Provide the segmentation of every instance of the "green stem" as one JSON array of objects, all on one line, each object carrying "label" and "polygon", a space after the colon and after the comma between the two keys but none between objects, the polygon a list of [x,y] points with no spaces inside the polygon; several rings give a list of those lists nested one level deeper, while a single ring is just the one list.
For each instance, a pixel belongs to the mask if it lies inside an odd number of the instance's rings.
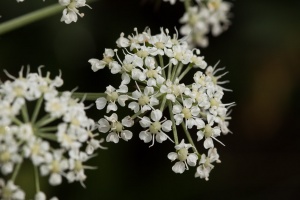
[{"label": "green stem", "polygon": [[131,119],[134,119],[141,114],[141,110],[139,111],[133,115],[132,114]]},{"label": "green stem", "polygon": [[18,125],[22,125],[24,123],[18,119],[14,117],[10,119],[14,122],[14,123]]},{"label": "green stem", "polygon": [[[162,68],[164,68],[164,65],[163,58],[160,54],[159,56],[159,60],[161,69]],[[164,69],[162,72],[163,77],[166,78],[165,71]]]},{"label": "green stem", "polygon": [[159,110],[163,112],[166,102],[166,95],[164,95],[160,108],[161,109]]},{"label": "green stem", "polygon": [[179,82],[192,68],[192,62],[179,77],[178,80],[179,78]]},{"label": "green stem", "polygon": [[36,105],[31,119],[31,123],[34,124],[34,122],[35,122],[41,107],[43,100],[43,96],[41,96],[38,100]]},{"label": "green stem", "polygon": [[106,93],[80,93],[74,92],[72,95],[72,97],[82,99],[84,96],[85,98],[85,100],[90,101],[94,101],[98,99],[100,97],[106,97]]},{"label": "green stem", "polygon": [[172,67],[173,67],[171,62],[169,62],[168,70],[168,74],[167,78],[171,80],[171,75]]},{"label": "green stem", "polygon": [[183,63],[180,63],[180,64],[176,71],[175,77],[178,77],[181,72],[183,67]]},{"label": "green stem", "polygon": [[179,144],[178,140],[178,136],[177,132],[176,125],[173,114],[171,113],[173,113],[172,110],[172,104],[170,100],[168,103],[168,104],[170,116],[172,123],[172,128],[174,137],[175,145],[178,145]]},{"label": "green stem", "polygon": [[0,35],[4,34],[10,31],[20,28],[29,24],[45,18],[56,14],[60,12],[65,8],[59,4],[55,4],[38,10],[10,20],[6,22],[1,23],[0,26]]},{"label": "green stem", "polygon": [[191,6],[190,5],[190,1],[192,0],[185,0],[184,2],[185,10],[188,11]]},{"label": "green stem", "polygon": [[48,114],[46,115],[35,124],[36,127],[38,128],[46,125],[52,122],[58,118],[54,118],[49,115],[51,114]]},{"label": "green stem", "polygon": [[38,131],[42,132],[53,131],[57,131],[57,126],[53,126],[51,127],[47,127],[38,129]]},{"label": "green stem", "polygon": [[29,121],[29,117],[27,107],[25,102],[24,105],[23,105],[21,110],[23,118],[23,119],[25,122],[26,123],[30,122]]},{"label": "green stem", "polygon": [[19,172],[20,168],[22,164],[22,162],[20,162],[20,164],[19,162],[14,170],[14,171],[11,179],[14,183]]},{"label": "green stem", "polygon": [[199,155],[199,154],[194,143],[192,138],[188,130],[187,131],[187,127],[185,123],[184,122],[183,120],[181,124],[184,131],[189,142],[194,148],[193,149],[195,153]]},{"label": "green stem", "polygon": [[178,64],[174,66],[171,76],[170,81],[172,81],[173,82],[175,78],[174,78],[178,67],[179,63]]},{"label": "green stem", "polygon": [[57,138],[55,134],[51,133],[44,133],[40,132],[36,134],[36,136],[46,139],[51,140],[57,142]]},{"label": "green stem", "polygon": [[34,170],[35,184],[36,189],[36,193],[38,193],[40,190],[39,175],[38,170],[36,166],[33,166]]}]

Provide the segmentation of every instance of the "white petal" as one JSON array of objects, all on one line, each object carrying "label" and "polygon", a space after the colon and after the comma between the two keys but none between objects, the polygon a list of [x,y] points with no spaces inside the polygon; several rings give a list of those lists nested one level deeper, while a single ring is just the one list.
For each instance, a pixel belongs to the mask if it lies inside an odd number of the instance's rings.
[{"label": "white petal", "polygon": [[178,156],[178,154],[174,152],[172,152],[168,154],[168,158],[172,161],[176,160]]},{"label": "white petal", "polygon": [[197,124],[195,124],[197,127],[197,129],[201,129],[205,127],[205,124],[203,120],[199,118],[195,118],[195,123]]},{"label": "white petal", "polygon": [[128,106],[128,108],[129,108],[135,112],[133,113],[137,113],[140,109],[139,104],[136,102],[130,102]]},{"label": "white petal", "polygon": [[174,105],[172,109],[173,114],[177,114],[181,113],[182,109],[182,106],[180,105]]},{"label": "white petal", "polygon": [[165,121],[162,125],[162,130],[166,132],[168,132],[172,130],[172,121],[170,120]]},{"label": "white petal", "polygon": [[111,127],[109,123],[106,119],[102,118],[97,122],[99,123],[98,130],[103,133],[104,133],[108,132]]},{"label": "white petal", "polygon": [[125,101],[128,100],[128,96],[126,95],[120,95],[118,99],[118,103],[122,106],[124,107],[125,105]]},{"label": "white petal", "polygon": [[152,139],[152,137],[151,133],[145,131],[141,131],[139,135],[139,138],[145,142],[145,143],[149,143]]},{"label": "white petal", "polygon": [[121,134],[122,139],[126,141],[130,140],[132,137],[132,132],[127,130],[124,130]]},{"label": "white petal", "polygon": [[157,109],[151,112],[151,119],[156,122],[160,120],[162,117],[162,112],[159,110]]},{"label": "white petal", "polygon": [[111,111],[116,111],[118,109],[117,105],[113,102],[112,102],[108,104],[106,112],[109,113]]},{"label": "white petal", "polygon": [[188,108],[191,108],[193,102],[191,98],[186,98],[188,99],[183,100],[183,105]]},{"label": "white petal", "polygon": [[144,116],[139,122],[142,127],[145,128],[149,127],[151,124],[151,122],[149,118]]},{"label": "white petal", "polygon": [[101,110],[106,106],[107,102],[106,98],[102,97],[101,97],[97,99],[96,102],[96,106],[98,110]]},{"label": "white petal", "polygon": [[203,131],[198,131],[197,133],[198,139],[197,137],[197,141],[199,141],[203,139],[204,135]]},{"label": "white petal", "polygon": [[176,122],[176,125],[180,125],[178,124],[182,123],[184,115],[182,114],[178,114],[174,115],[174,118]]},{"label": "white petal", "polygon": [[106,138],[107,143],[108,142],[112,142],[117,143],[119,142],[119,138],[117,134],[114,132],[112,132],[108,134]]},{"label": "white petal", "polygon": [[34,200],[46,200],[46,195],[42,192],[37,192],[39,193],[35,194]]},{"label": "white petal", "polygon": [[204,146],[206,149],[213,148],[214,147],[213,140],[210,138],[206,138],[204,142]]},{"label": "white petal", "polygon": [[185,164],[182,162],[176,162],[172,168],[172,169],[175,173],[179,173],[182,174],[185,170]]},{"label": "white petal", "polygon": [[132,127],[134,124],[134,120],[129,116],[128,116],[122,119],[122,125],[126,127]]},{"label": "white petal", "polygon": [[122,85],[124,85],[130,83],[130,77],[127,73],[123,73],[121,78],[122,78],[121,86]]},{"label": "white petal", "polygon": [[194,153],[192,153],[188,155],[187,160],[188,165],[192,166],[196,166],[198,158],[198,156]]},{"label": "white petal", "polygon": [[127,93],[128,92],[128,88],[127,85],[120,85],[119,89],[116,91],[122,93]]},{"label": "white petal", "polygon": [[158,132],[160,133],[157,133],[155,137],[157,142],[161,143],[166,140],[168,139],[166,138],[168,138],[166,134],[162,132]]},{"label": "white petal", "polygon": [[170,100],[174,103],[176,99],[175,95],[171,94],[167,94],[166,96],[167,97],[165,98]]},{"label": "white petal", "polygon": [[62,179],[61,175],[56,173],[52,173],[49,179],[49,181],[50,185],[55,186],[61,184],[62,180]]},{"label": "white petal", "polygon": [[139,99],[142,95],[142,93],[137,90],[136,90],[132,93],[132,97],[135,99]]},{"label": "white petal", "polygon": [[92,66],[92,70],[95,72],[99,70],[99,69],[103,69],[105,67],[105,63],[101,62],[99,61],[101,60],[95,59],[89,59],[88,61]]}]

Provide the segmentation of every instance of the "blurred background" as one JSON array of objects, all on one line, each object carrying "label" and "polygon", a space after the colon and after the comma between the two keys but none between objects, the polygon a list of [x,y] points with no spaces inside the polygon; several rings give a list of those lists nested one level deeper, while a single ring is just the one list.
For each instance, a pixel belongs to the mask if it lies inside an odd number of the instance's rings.
[{"label": "blurred background", "polygon": [[[87,170],[86,190],[79,183],[67,184],[57,187],[48,187],[47,179],[43,179],[43,188],[50,197],[55,195],[62,199],[92,199],[174,199],[237,199],[241,200],[252,199],[298,199],[300,195],[300,73],[300,11],[300,1],[296,0],[263,0],[253,0],[249,1],[232,1],[232,26],[219,37],[210,37],[210,47],[201,50],[208,64],[213,65],[220,60],[219,66],[225,66],[229,73],[224,79],[231,81],[226,86],[234,91],[225,93],[224,102],[237,102],[233,110],[229,128],[234,133],[219,138],[226,146],[216,144],[222,163],[215,166],[208,181],[194,178],[194,167],[180,176],[171,171],[172,164],[167,158],[167,154],[174,150],[171,144],[156,145],[149,149],[148,145],[140,141],[136,132],[132,141],[128,142],[122,141],[118,144],[105,144],[110,150],[98,151],[98,155],[88,163],[92,166],[97,166],[97,170]],[[25,27],[0,36],[0,80],[7,80],[2,69],[6,69],[12,74],[16,74],[22,66],[30,65],[33,72],[39,65],[45,65],[45,69],[56,75],[61,68],[65,83],[61,90],[71,90],[78,86],[78,92],[104,92],[107,85],[119,81],[107,71],[92,72],[88,61],[91,57],[101,59],[105,48],[115,48],[115,42],[122,31],[127,35],[132,33],[135,26],[140,32],[147,26],[151,28],[153,34],[159,33],[159,27],[168,28],[172,34],[175,26],[179,29],[178,19],[183,15],[184,9],[182,4],[178,2],[175,6],[156,0],[100,0],[91,4],[92,10],[86,7],[79,10],[86,15],[76,23],[68,25],[60,22],[61,13]],[[56,2],[52,0],[42,1],[27,0],[22,3],[6,0],[0,0],[0,23],[5,21]],[[29,164],[17,180],[28,192],[28,199],[34,194],[33,180],[33,170]],[[100,119],[104,113],[90,108],[89,115],[96,120]]]}]

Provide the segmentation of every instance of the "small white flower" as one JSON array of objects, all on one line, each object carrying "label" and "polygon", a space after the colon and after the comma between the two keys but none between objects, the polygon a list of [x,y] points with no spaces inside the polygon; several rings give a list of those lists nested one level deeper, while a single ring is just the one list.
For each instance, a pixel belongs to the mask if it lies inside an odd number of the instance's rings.
[{"label": "small white flower", "polygon": [[5,181],[1,178],[0,179],[0,195],[1,199],[6,200],[16,199],[19,200],[24,200],[25,198],[25,194],[23,190],[18,187],[18,186],[14,184],[12,180],[8,180],[6,184],[5,185]]},{"label": "small white flower", "polygon": [[[121,106],[125,106],[125,102],[128,98],[129,97],[125,94],[128,92],[128,87],[125,85],[120,85],[119,89],[116,90],[113,86],[110,86],[106,87],[106,91],[105,93],[107,94],[106,97],[101,97],[96,100],[96,105],[97,109],[102,110],[108,103],[106,112],[108,113],[111,111],[116,111],[118,108],[116,104],[117,101]],[[121,92],[121,94],[123,93],[125,95],[119,95]]]},{"label": "small white flower", "polygon": [[221,132],[219,127],[213,127],[213,128],[209,125],[208,124],[204,127],[203,131],[201,130],[200,129],[197,133],[198,138],[197,141],[199,141],[203,139],[203,137],[205,137],[204,146],[207,149],[214,147],[213,139],[217,141],[223,145],[225,145],[217,139],[215,138],[218,136],[220,136],[220,132]]},{"label": "small white flower", "polygon": [[220,163],[219,156],[216,148],[212,148],[208,150],[208,154],[207,158],[205,154],[203,154],[202,153],[201,158],[199,162],[200,165],[197,168],[195,175],[195,177],[200,177],[201,179],[204,178],[205,180],[209,180],[208,179],[210,172],[214,167],[211,163],[215,162]]},{"label": "small white flower", "polygon": [[178,151],[176,152],[172,152],[168,154],[168,158],[172,161],[176,160],[176,159],[180,161],[176,162],[172,168],[172,170],[176,173],[183,173],[184,171],[189,169],[188,166],[196,166],[196,163],[198,159],[198,156],[194,153],[189,153],[188,150],[189,148],[194,147],[190,144],[185,144],[184,141],[183,139],[180,144],[176,145],[175,148]]},{"label": "small white flower", "polygon": [[59,0],[59,2],[61,5],[66,7],[63,11],[63,15],[61,19],[61,21],[67,23],[65,24],[69,24],[72,22],[77,22],[78,16],[83,17],[84,15],[84,14],[79,12],[78,8],[80,7],[84,7],[85,6],[90,7],[86,4],[86,0]]},{"label": "small white flower", "polygon": [[129,127],[133,125],[133,122],[127,117],[122,120],[122,122],[120,122],[119,123],[117,114],[113,113],[110,117],[105,116],[105,118],[103,118],[98,121],[99,125],[98,127],[99,131],[104,133],[109,132],[109,133],[106,138],[107,143],[108,142],[112,142],[117,143],[119,142],[119,138],[121,138],[126,141],[130,140],[132,137],[132,132],[128,130],[124,130],[124,126],[127,127]]},{"label": "small white flower", "polygon": [[155,138],[157,142],[161,143],[166,140],[168,139],[172,141],[173,142],[169,136],[164,133],[164,132],[168,132],[171,131],[172,122],[170,120],[166,120],[166,119],[160,122],[160,120],[162,117],[162,112],[159,110],[155,110],[151,112],[151,118],[153,121],[153,122],[147,117],[143,117],[139,122],[142,127],[144,128],[148,128],[147,130],[140,132],[139,137],[142,140],[146,143],[149,143],[152,139],[152,143],[149,147],[153,146],[154,144],[154,142]]}]

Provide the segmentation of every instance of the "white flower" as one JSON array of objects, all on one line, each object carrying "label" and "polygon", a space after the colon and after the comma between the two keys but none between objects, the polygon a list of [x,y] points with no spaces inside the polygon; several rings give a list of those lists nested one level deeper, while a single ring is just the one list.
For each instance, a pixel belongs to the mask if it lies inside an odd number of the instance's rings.
[{"label": "white flower", "polygon": [[119,142],[119,138],[121,138],[126,141],[130,140],[132,137],[132,132],[128,130],[124,130],[124,126],[127,127],[129,127],[133,125],[133,121],[132,123],[127,117],[122,120],[122,122],[120,122],[119,123],[117,114],[113,113],[110,117],[104,116],[106,117],[101,119],[97,122],[99,123],[98,128],[100,132],[104,133],[109,132],[109,133],[106,138],[107,143],[108,142],[112,142],[117,143]]},{"label": "white flower", "polygon": [[185,92],[186,88],[184,84],[179,84],[179,80],[177,78],[174,83],[168,79],[165,83],[165,84],[161,86],[160,91],[162,93],[167,93],[165,97],[173,102],[175,102],[176,98],[181,95]]},{"label": "white flower", "polygon": [[215,162],[220,163],[219,156],[216,148],[212,148],[208,150],[208,154],[207,158],[205,154],[203,154],[202,153],[201,158],[199,162],[200,165],[197,168],[195,175],[195,177],[200,177],[201,179],[204,178],[205,180],[209,180],[208,179],[210,172],[214,167],[211,163]]},{"label": "white flower", "polygon": [[143,113],[148,110],[151,110],[151,106],[152,107],[159,104],[159,103],[158,99],[154,96],[154,89],[155,88],[146,86],[144,89],[143,93],[142,91],[141,93],[140,88],[138,88],[139,90],[135,90],[132,94],[132,99],[136,100],[137,102],[134,101],[128,104],[128,107],[134,111],[134,113],[136,113],[140,111]]},{"label": "white flower", "polygon": [[[86,108],[82,101],[72,98],[72,92],[58,92],[56,88],[61,86],[63,82],[61,78],[61,74],[52,79],[49,72],[46,76],[42,75],[41,68],[38,68],[38,73],[30,73],[29,69],[25,74],[22,69],[18,77],[14,77],[5,71],[8,77],[13,80],[8,80],[0,84],[0,168],[3,175],[11,174],[25,159],[29,160],[35,167],[39,168],[42,176],[49,176],[49,183],[52,185],[58,185],[62,183],[62,179],[74,169],[70,169],[69,160],[73,151],[79,151],[93,147],[91,152],[100,147],[101,140],[96,139],[98,134],[92,134],[94,121],[86,116],[85,110]],[[15,193],[11,188],[6,188],[9,193],[4,199],[24,199],[24,195],[19,191]],[[35,199],[45,199],[45,194],[41,191],[36,195]],[[82,165],[88,159],[81,160]],[[84,181],[83,177],[80,181]]]},{"label": "white flower", "polygon": [[151,112],[151,118],[153,121],[153,122],[147,117],[143,117],[139,122],[142,127],[144,128],[148,128],[147,130],[143,131],[140,132],[139,137],[142,140],[146,143],[149,143],[152,139],[152,143],[149,147],[153,146],[154,144],[154,138],[155,138],[157,142],[161,143],[166,140],[168,139],[172,141],[173,142],[170,137],[165,134],[164,132],[168,132],[171,131],[172,122],[170,120],[166,120],[166,119],[160,122],[160,120],[162,117],[162,112],[159,110],[155,110]]},{"label": "white flower", "polygon": [[[106,87],[106,91],[105,93],[107,94],[106,97],[101,97],[96,100],[96,105],[97,109],[102,110],[106,105],[108,103],[106,112],[108,113],[111,111],[116,111],[118,108],[116,104],[117,101],[121,106],[125,106],[125,102],[128,98],[128,96],[124,94],[126,94],[128,91],[128,87],[125,85],[120,85],[119,89],[116,90],[113,86],[109,85],[111,86]],[[118,94],[123,93],[124,95],[120,95]]]},{"label": "white flower", "polygon": [[82,12],[81,14],[77,8],[86,6],[89,7],[86,3],[86,0],[59,0],[59,2],[61,5],[66,7],[63,11],[63,15],[61,19],[61,21],[67,23],[65,24],[69,24],[72,22],[77,22],[78,17],[77,16],[83,17],[84,15]]},{"label": "white flower", "polygon": [[24,191],[19,188],[18,186],[14,184],[12,180],[8,180],[6,184],[2,178],[0,178],[0,195],[1,199],[6,200],[16,199],[17,200],[23,200],[25,199],[25,195]]},{"label": "white flower", "polygon": [[216,140],[217,141],[223,145],[225,145],[217,139],[215,138],[218,136],[220,136],[220,132],[221,132],[219,127],[214,127],[212,128],[208,123],[203,130],[204,131],[200,130],[197,133],[198,138],[197,141],[202,140],[204,136],[205,137],[204,146],[207,149],[214,147],[213,141],[212,139]]},{"label": "white flower", "polygon": [[186,98],[188,99],[184,99],[183,102],[184,107],[183,107],[179,104],[174,105],[172,110],[174,115],[174,118],[176,122],[176,125],[179,125],[185,118],[187,128],[191,129],[195,124],[198,127],[204,127],[204,123],[202,119],[198,117],[200,110],[198,106],[192,106],[193,104],[193,102],[191,98]]},{"label": "white flower", "polygon": [[176,152],[172,152],[168,154],[168,158],[172,161],[176,160],[176,159],[180,161],[176,162],[172,168],[172,170],[176,173],[182,173],[187,169],[188,171],[188,165],[191,166],[196,166],[196,161],[197,163],[198,158],[197,154],[193,153],[189,153],[188,150],[189,148],[194,147],[190,144],[185,144],[184,141],[183,139],[180,144],[176,145],[175,148],[178,151]]}]

